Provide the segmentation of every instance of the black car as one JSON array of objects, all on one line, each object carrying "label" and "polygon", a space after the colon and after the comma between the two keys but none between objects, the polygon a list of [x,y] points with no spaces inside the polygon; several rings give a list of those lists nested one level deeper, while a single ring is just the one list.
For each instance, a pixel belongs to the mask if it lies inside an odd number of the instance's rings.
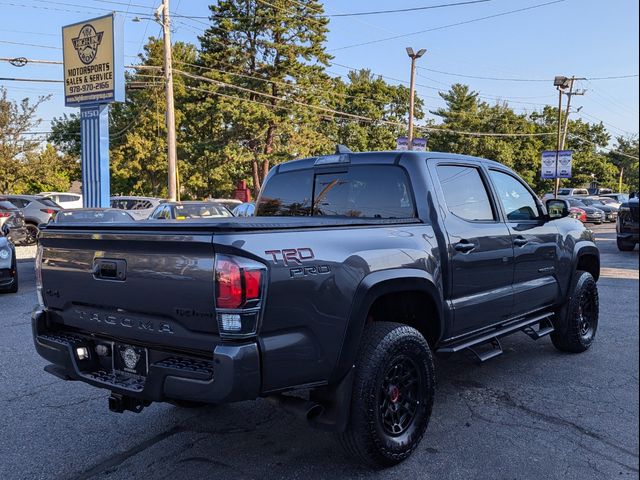
[{"label": "black car", "polygon": [[15,244],[28,243],[29,233],[26,227],[24,217],[21,211],[12,203],[6,200],[0,199],[0,228],[6,228],[6,236]]},{"label": "black car", "polygon": [[635,249],[635,245],[639,243],[639,200],[637,196],[620,205],[619,214],[616,226],[617,238],[617,245],[620,251],[631,251]]},{"label": "black car", "polygon": [[9,232],[9,228],[4,223],[0,229],[0,292],[16,293],[18,290],[18,275],[15,250],[13,243],[5,236]]},{"label": "black car", "polygon": [[31,245],[36,243],[40,225],[48,223],[53,216],[62,208],[49,197],[38,195],[3,195],[0,199],[5,200],[11,203],[22,212],[27,232],[27,236],[23,243],[27,245]]},{"label": "black car", "polygon": [[607,204],[598,198],[596,197],[589,197],[585,198],[581,198],[580,201],[586,205],[592,207],[596,208],[604,212],[606,221],[613,222],[617,221],[618,213],[618,208],[614,206]]},{"label": "black car", "polygon": [[81,209],[75,209],[61,210],[52,222],[57,224],[64,223],[94,222],[97,223],[107,223],[136,222],[135,218],[127,211],[115,208],[83,208]]}]

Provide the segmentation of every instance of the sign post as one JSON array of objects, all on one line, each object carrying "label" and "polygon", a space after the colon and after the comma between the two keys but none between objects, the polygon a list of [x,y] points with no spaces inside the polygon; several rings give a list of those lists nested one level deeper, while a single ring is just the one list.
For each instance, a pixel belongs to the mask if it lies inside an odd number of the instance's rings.
[{"label": "sign post", "polygon": [[69,107],[80,107],[81,129],[81,152],[83,203],[84,208],[108,207],[110,194],[108,104],[117,101],[124,101],[124,62],[123,39],[123,18],[112,14],[92,19],[62,27],[63,45],[63,60],[65,92],[65,105]]}]

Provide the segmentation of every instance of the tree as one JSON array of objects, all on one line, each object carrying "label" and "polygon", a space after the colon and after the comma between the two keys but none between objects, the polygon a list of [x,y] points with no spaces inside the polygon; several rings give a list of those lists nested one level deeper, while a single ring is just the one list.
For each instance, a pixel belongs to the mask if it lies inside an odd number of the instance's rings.
[{"label": "tree", "polygon": [[[326,122],[324,130],[330,138],[335,139],[335,143],[345,144],[354,151],[385,150],[395,149],[397,136],[406,135],[409,110],[409,89],[403,86],[390,85],[380,77],[375,77],[370,70],[363,69],[358,71],[349,71],[347,84],[336,78],[332,92],[336,109],[347,114],[374,119],[371,121],[359,120],[348,117],[335,117]],[[420,119],[424,117],[422,100],[416,96],[414,117]]]},{"label": "tree", "polygon": [[[494,106],[479,100],[478,92],[471,91],[467,85],[454,84],[449,91],[440,93],[447,106],[431,112],[442,118],[442,124],[430,132],[429,145],[430,149],[473,155],[493,159],[514,169],[539,193],[552,190],[554,181],[540,179],[540,157],[542,150],[556,150],[557,108],[545,107],[542,111],[519,114],[515,113],[506,102],[497,102]],[[606,147],[610,138],[602,124],[590,124],[578,119],[569,121],[566,148],[574,151],[573,178],[562,181],[565,186],[587,186],[595,179],[601,186],[611,186],[615,181],[617,169],[599,150]]]},{"label": "tree", "polygon": [[[638,135],[626,137],[617,137],[614,149],[609,152],[608,157],[613,164],[619,169],[623,169],[623,190],[634,192],[640,192],[639,171],[639,144]],[[618,187],[616,184],[615,190],[617,191]]]},{"label": "tree", "polygon": [[19,102],[8,100],[7,92],[4,87],[0,87],[0,173],[0,192],[14,192],[25,174],[24,165],[24,160],[26,156],[34,153],[38,147],[40,141],[27,134],[40,125],[40,120],[35,118],[36,111],[41,103],[48,100],[51,96],[40,96],[33,103],[29,98],[25,98]]},{"label": "tree", "polygon": [[[242,177],[249,165],[254,191],[256,195],[271,165],[291,158],[293,154],[304,156],[326,149],[328,139],[320,133],[319,123],[322,110],[302,105],[309,104],[322,108],[328,104],[330,80],[323,71],[330,58],[324,46],[327,30],[328,18],[317,15],[323,12],[322,4],[316,0],[301,0],[293,4],[284,0],[265,2],[254,0],[222,0],[210,7],[212,24],[201,38],[201,49],[198,61],[202,75],[218,82],[202,81],[198,83],[189,117],[193,122],[189,129],[197,138],[209,140],[195,147],[194,154],[210,162],[209,157],[214,157],[212,168],[238,172]],[[219,82],[237,85],[232,88]]]}]

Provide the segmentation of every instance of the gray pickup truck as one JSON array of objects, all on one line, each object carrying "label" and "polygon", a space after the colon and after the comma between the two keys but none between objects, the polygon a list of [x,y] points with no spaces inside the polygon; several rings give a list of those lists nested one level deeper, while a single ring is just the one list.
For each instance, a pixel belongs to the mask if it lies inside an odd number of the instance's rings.
[{"label": "gray pickup truck", "polygon": [[598,323],[599,254],[591,232],[571,217],[565,200],[551,199],[544,206],[525,183],[507,167],[489,160],[443,153],[405,152],[352,153],[340,147],[335,154],[293,161],[276,166],[269,173],[256,204],[257,217],[185,221],[147,221],[123,224],[50,224],[40,234],[36,268],[40,305],[33,314],[33,336],[38,353],[51,363],[44,370],[62,379],[80,381],[111,391],[109,406],[113,411],[139,411],[152,402],[169,402],[185,406],[266,398],[300,414],[315,427],[336,431],[348,452],[370,464],[385,467],[405,460],[422,440],[431,414],[435,384],[433,356],[465,352],[482,362],[502,353],[500,338],[521,331],[535,340],[549,334],[558,350],[581,353],[593,343]]}]

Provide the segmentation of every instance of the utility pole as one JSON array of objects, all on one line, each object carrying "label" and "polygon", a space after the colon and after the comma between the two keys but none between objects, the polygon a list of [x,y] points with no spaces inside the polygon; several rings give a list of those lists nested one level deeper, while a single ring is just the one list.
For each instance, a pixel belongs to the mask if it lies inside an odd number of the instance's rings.
[{"label": "utility pole", "polygon": [[619,179],[619,185],[618,192],[622,192],[622,185],[623,181],[624,167],[622,166],[620,170]]},{"label": "utility pole", "polygon": [[410,86],[410,96],[408,132],[408,149],[412,151],[413,135],[414,105],[415,87],[415,61],[426,53],[426,49],[420,49],[416,54],[411,47],[407,47],[406,50],[408,55],[411,59]]},{"label": "utility pole", "polygon": [[556,156],[555,163],[555,177],[554,198],[558,198],[559,183],[558,172],[559,154],[561,142],[561,128],[562,124],[561,120],[562,112],[562,98],[563,88],[567,88],[566,87],[568,80],[566,77],[556,76],[554,80],[554,85],[557,89],[559,93],[558,113],[557,126]]},{"label": "utility pole", "polygon": [[170,27],[170,23],[169,0],[162,0],[162,3],[156,12],[156,16],[161,23],[163,28],[164,52],[164,71],[165,83],[166,105],[167,148],[168,158],[168,196],[171,201],[179,200],[179,193],[177,190],[177,161],[174,100],[172,65],[172,51]]},{"label": "utility pole", "polygon": [[585,90],[573,91],[574,85],[575,80],[586,80],[583,78],[577,78],[573,75],[569,80],[569,91],[565,93],[567,96],[567,104],[565,113],[564,124],[562,133],[562,137],[560,145],[560,150],[564,149],[568,131],[568,126],[570,109],[571,101],[573,95],[584,95]]}]

